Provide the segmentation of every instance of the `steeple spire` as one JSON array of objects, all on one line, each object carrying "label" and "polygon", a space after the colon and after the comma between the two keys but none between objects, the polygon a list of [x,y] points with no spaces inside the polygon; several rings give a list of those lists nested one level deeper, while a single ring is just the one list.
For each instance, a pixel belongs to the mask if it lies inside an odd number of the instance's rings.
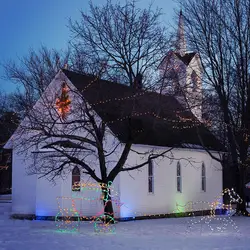
[{"label": "steeple spire", "polygon": [[184,30],[184,18],[182,14],[182,10],[180,10],[179,19],[178,29],[177,38],[177,45],[176,47],[178,54],[179,52],[182,57],[186,52],[186,44]]}]

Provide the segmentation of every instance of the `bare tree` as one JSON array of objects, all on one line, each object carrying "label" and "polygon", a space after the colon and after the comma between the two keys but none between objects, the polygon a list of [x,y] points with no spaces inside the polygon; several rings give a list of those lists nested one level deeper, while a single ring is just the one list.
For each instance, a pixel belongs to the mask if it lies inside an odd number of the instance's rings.
[{"label": "bare tree", "polygon": [[3,92],[0,92],[0,101],[1,99],[0,108],[0,116],[2,116],[6,111],[10,111],[11,107],[10,109],[9,96],[9,95]]},{"label": "bare tree", "polygon": [[[85,61],[84,57],[88,56],[88,60],[95,59],[91,61],[106,66],[106,74],[102,76],[113,81],[121,82],[131,86],[134,84],[136,76],[139,74],[143,75],[144,87],[152,82],[154,74],[153,73],[157,68],[162,58],[165,54],[168,48],[168,41],[166,37],[166,29],[161,25],[160,20],[162,14],[160,9],[153,10],[151,5],[146,9],[141,9],[136,6],[136,0],[131,0],[127,1],[123,4],[118,3],[114,4],[109,0],[102,6],[95,6],[91,1],[89,13],[81,12],[81,18],[78,22],[70,20],[69,26],[74,38],[71,43],[74,53],[78,57],[78,62]],[[82,71],[81,64],[78,64],[78,70]]]},{"label": "bare tree", "polygon": [[[0,193],[5,192],[11,192],[11,159],[11,150],[9,150],[3,149],[3,147],[9,139],[12,134],[13,134],[19,123],[19,118],[15,112],[12,112],[10,108],[9,109],[7,94],[4,98],[1,99],[4,106],[0,107]],[[1,96],[3,97],[2,93]]]},{"label": "bare tree", "polygon": [[[21,86],[21,90],[12,96],[17,108],[25,110],[24,116],[26,117],[16,133],[20,139],[16,145],[19,152],[29,153],[31,148],[46,148],[53,151],[47,155],[36,155],[39,160],[30,168],[30,173],[50,176],[52,181],[55,176],[63,176],[72,166],[77,165],[82,167],[82,172],[90,176],[97,182],[107,183],[114,180],[119,172],[138,169],[146,165],[150,160],[164,155],[172,149],[168,149],[164,152],[137,152],[144,156],[149,155],[142,164],[125,167],[128,155],[141,127],[140,122],[131,118],[134,111],[134,116],[138,116],[135,111],[137,99],[144,95],[144,90],[138,96],[133,94],[127,97],[131,100],[128,110],[124,109],[120,110],[119,119],[123,120],[128,126],[127,141],[124,145],[118,140],[106,122],[98,120],[92,106],[87,103],[82,94],[77,94],[73,89],[69,90],[77,96],[73,99],[79,100],[79,103],[73,103],[70,115],[71,119],[66,120],[55,107],[55,92],[48,90],[48,85],[59,69],[68,64],[69,68],[79,72],[96,74],[94,79],[104,78],[118,81],[134,87],[142,88],[140,75],[143,75],[144,86],[153,79],[152,73],[157,67],[163,54],[166,50],[167,40],[165,34],[165,28],[161,27],[159,20],[161,14],[160,10],[153,11],[151,7],[142,10],[136,7],[135,1],[128,1],[124,5],[108,2],[102,7],[97,7],[90,3],[90,14],[83,13],[79,22],[70,22],[70,28],[74,37],[71,43],[72,47],[72,53],[66,52],[61,53],[55,50],[49,50],[43,46],[38,52],[31,50],[28,56],[20,60],[20,65],[11,62],[5,66],[7,78],[16,82]],[[114,163],[110,170],[110,158],[117,154],[121,153]],[[96,164],[90,163],[88,158],[92,155],[98,163],[99,167],[97,172]],[[105,208],[106,212],[113,213],[112,203],[110,201]],[[114,137],[114,144],[106,145],[111,133]],[[151,112],[159,113],[160,109]],[[44,96],[44,90],[49,96]],[[40,104],[34,104],[38,99]],[[87,84],[91,85],[92,80]],[[146,78],[150,74],[150,78]]]},{"label": "bare tree", "polygon": [[24,57],[19,59],[19,63],[12,61],[9,62],[4,65],[5,73],[5,78],[17,84],[17,90],[13,93],[9,95],[9,99],[11,99],[12,109],[21,114],[22,118],[30,110],[49,84],[57,72],[62,68],[69,63],[69,57],[70,55],[69,50],[63,51],[51,50],[43,46],[37,51],[31,49],[28,55]]},{"label": "bare tree", "polygon": [[[143,74],[143,85],[152,85],[157,78],[152,74],[157,68],[166,50],[167,42],[165,35],[165,29],[160,26],[159,19],[161,14],[159,10],[154,11],[150,8],[143,10],[137,8],[134,1],[128,1],[124,5],[107,2],[105,6],[99,8],[90,3],[90,14],[82,13],[82,19],[78,22],[70,22],[70,27],[75,39],[72,40],[72,51],[69,64],[70,68],[81,72],[94,73],[95,77],[86,75],[76,91],[75,87],[67,83],[69,91],[71,109],[69,113],[67,108],[63,111],[63,106],[58,109],[58,105],[69,103],[65,94],[59,95],[61,88],[47,87],[53,76],[57,67],[52,67],[56,61],[45,53],[38,53],[32,52],[29,57],[24,59],[24,69],[15,66],[6,67],[7,75],[23,84],[29,104],[40,97],[32,110],[30,105],[25,118],[16,132],[15,146],[20,153],[29,153],[35,149],[39,150],[34,156],[34,162],[30,167],[30,174],[37,174],[52,180],[56,177],[67,175],[74,165],[81,166],[81,172],[97,181],[106,184],[113,181],[120,172],[139,169],[147,165],[150,160],[165,157],[174,158],[169,147],[164,151],[152,150],[141,152],[135,152],[132,145],[138,142],[138,138],[146,137],[150,133],[158,133],[164,129],[164,136],[167,127],[171,135],[167,138],[158,134],[154,138],[160,138],[175,146],[180,146],[188,133],[186,129],[191,129],[195,126],[201,126],[190,112],[183,110],[179,104],[174,98],[163,96],[143,90],[141,78]],[[109,97],[109,82],[101,81],[100,78],[118,80],[130,86],[118,85],[121,90]],[[127,159],[130,152],[138,153],[144,160],[139,164],[127,165]],[[92,93],[88,97],[88,92],[96,82],[106,84],[103,88],[92,89]],[[113,215],[112,201],[105,208],[105,212]],[[178,113],[170,109],[167,104],[173,102]],[[120,129],[125,130],[125,135],[120,136]],[[66,55],[63,65],[69,59]],[[109,193],[104,186],[103,193]],[[105,89],[108,91],[106,95],[102,96]],[[108,201],[112,197],[108,195]],[[117,123],[116,128],[112,127]],[[44,149],[43,154],[40,149]]]},{"label": "bare tree", "polygon": [[[200,54],[204,72],[204,79],[206,86],[217,100],[221,114],[221,126],[225,128],[225,132],[228,152],[232,162],[232,168],[235,174],[236,182],[236,189],[240,196],[244,199],[244,190],[246,179],[249,144],[250,128],[250,80],[249,76],[250,42],[250,3],[246,0],[237,0],[227,1],[213,0],[215,1],[203,0],[199,1],[193,0],[187,0],[180,3],[184,11],[190,45]],[[245,201],[237,207],[237,213],[248,214],[245,207]]]},{"label": "bare tree", "polygon": [[[155,95],[149,92],[145,93],[140,89],[135,92],[133,88],[119,84],[114,84],[93,77],[82,76],[81,86],[77,88],[65,82],[61,91],[61,85],[55,89],[55,85],[49,86],[34,107],[27,115],[25,119],[21,124],[15,135],[15,146],[17,151],[30,157],[30,152],[34,152],[34,161],[29,167],[29,174],[37,174],[41,177],[46,177],[52,181],[57,177],[63,177],[72,171],[72,167],[77,166],[81,168],[81,172],[95,180],[96,182],[106,184],[106,186],[102,186],[102,192],[106,195],[105,206],[105,213],[113,216],[113,209],[110,191],[107,186],[109,182],[113,182],[120,172],[137,170],[147,165],[151,160],[166,157],[173,160],[172,147],[161,150],[152,149],[138,152],[131,146],[147,137],[150,129],[153,134],[161,128],[165,130],[167,124],[177,128],[189,123],[183,123],[176,117],[176,124],[171,118],[167,119],[166,109],[162,108],[161,113],[166,119],[160,119],[157,129],[152,128],[154,118],[152,107],[158,111],[158,102],[153,102]],[[142,159],[140,163],[128,163],[128,155],[132,152],[139,154]],[[112,84],[112,97],[107,86]],[[177,136],[173,130],[173,141]],[[134,105],[135,100],[141,105]],[[193,159],[185,159],[190,163]]]}]

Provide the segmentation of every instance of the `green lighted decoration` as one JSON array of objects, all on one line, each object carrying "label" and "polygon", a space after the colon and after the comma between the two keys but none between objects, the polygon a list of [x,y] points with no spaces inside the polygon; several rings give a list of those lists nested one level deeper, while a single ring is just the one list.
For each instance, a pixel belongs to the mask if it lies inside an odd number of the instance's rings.
[{"label": "green lighted decoration", "polygon": [[[105,207],[112,201],[109,198],[109,196],[119,209],[123,204],[113,197],[119,195],[111,186],[113,182],[108,182],[108,184],[102,183],[83,183],[75,182],[73,186],[73,190],[88,191],[92,190],[101,193],[101,198],[89,197],[85,197],[81,192],[77,192],[71,197],[67,197],[63,196],[61,197],[57,197],[57,202],[59,211],[55,219],[56,226],[58,231],[69,232],[78,232],[80,228],[80,221],[85,220],[89,220],[89,222],[94,224],[94,229],[95,233],[115,233],[115,225],[114,214],[109,214],[105,211]],[[98,212],[95,216],[88,217],[80,214],[76,207],[76,200],[85,200],[91,202],[101,201],[104,202],[104,206],[102,210]],[[67,200],[71,202],[71,208],[63,208],[60,204],[60,200]],[[108,192],[111,191],[112,195]]]}]

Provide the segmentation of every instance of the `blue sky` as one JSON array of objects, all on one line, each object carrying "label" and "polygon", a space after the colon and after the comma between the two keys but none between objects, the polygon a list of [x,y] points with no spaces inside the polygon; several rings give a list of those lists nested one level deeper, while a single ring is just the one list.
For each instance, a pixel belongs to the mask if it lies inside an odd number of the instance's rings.
[{"label": "blue sky", "polygon": [[[18,58],[26,55],[30,48],[38,49],[42,44],[50,48],[61,49],[65,48],[70,37],[70,33],[67,27],[69,16],[74,20],[79,20],[80,14],[80,10],[88,10],[88,0],[5,0],[1,0],[0,13],[0,28],[1,32],[0,41],[0,91],[10,92],[15,89],[15,85],[8,81],[2,79],[4,72],[1,64],[5,63],[9,60],[14,60],[18,62]],[[162,8],[164,14],[164,22],[167,25],[172,22],[174,15],[174,8],[179,7],[173,0],[153,0],[153,6]],[[144,7],[152,1],[148,0],[142,0],[137,4],[141,7]],[[104,0],[91,0],[95,4],[102,4]]]}]

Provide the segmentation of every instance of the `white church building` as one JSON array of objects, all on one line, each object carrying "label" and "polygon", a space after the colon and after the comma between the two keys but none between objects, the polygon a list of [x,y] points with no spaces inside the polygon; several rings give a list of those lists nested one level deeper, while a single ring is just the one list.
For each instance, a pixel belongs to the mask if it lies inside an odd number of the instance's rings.
[{"label": "white church building", "polygon": [[[115,216],[120,218],[176,213],[176,203],[183,205],[190,201],[213,201],[222,191],[222,168],[220,163],[212,158],[207,150],[214,156],[218,157],[223,148],[213,135],[200,122],[202,118],[202,108],[201,104],[202,92],[201,69],[199,55],[193,52],[187,52],[186,47],[182,14],[180,14],[178,37],[178,43],[175,50],[168,52],[159,67],[160,73],[164,78],[164,90],[162,94],[107,81],[63,69],[57,74],[36,104],[32,112],[42,112],[44,97],[51,98],[62,92],[62,84],[75,93],[69,91],[70,102],[69,120],[73,118],[75,109],[74,93],[80,94],[93,110],[100,121],[104,121],[110,131],[106,144],[109,148],[114,142],[119,142],[114,154],[109,160],[111,169],[121,154],[128,139],[128,124],[126,119],[131,113],[132,107],[135,115],[129,120],[140,133],[133,141],[131,149],[124,165],[127,169],[140,164],[154,152],[161,153],[169,149],[165,157],[161,157],[150,160],[147,164],[138,170],[122,171],[116,177],[111,186]],[[42,216],[65,216],[64,211],[74,217],[76,213],[80,216],[96,216],[104,207],[100,200],[101,192],[96,181],[86,174],[80,166],[74,165],[68,167],[62,177],[57,177],[53,183],[45,177],[41,178],[41,174],[29,174],[30,166],[38,164],[39,159],[47,159],[34,157],[40,154],[45,155],[49,152],[44,142],[33,145],[24,152],[20,151],[20,144],[22,135],[18,135],[19,127],[4,147],[12,149],[12,214]],[[100,172],[98,160],[90,155],[87,162],[92,166],[96,175],[100,177]],[[80,182],[82,187],[79,191],[74,188],[74,182]],[[181,91],[185,86],[187,90],[184,97]],[[174,121],[178,121],[179,126],[176,127]],[[26,117],[20,126],[27,122]],[[37,133],[35,129],[29,133]],[[136,98],[128,98],[132,96],[139,96]]]}]

